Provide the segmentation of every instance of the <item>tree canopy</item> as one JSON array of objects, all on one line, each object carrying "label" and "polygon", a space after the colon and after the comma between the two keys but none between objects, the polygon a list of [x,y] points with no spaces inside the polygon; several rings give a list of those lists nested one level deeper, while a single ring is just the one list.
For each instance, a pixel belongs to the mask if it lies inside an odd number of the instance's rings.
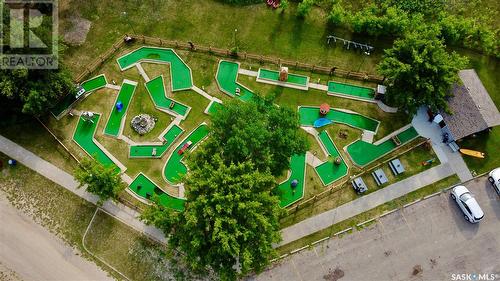
[{"label": "tree canopy", "polygon": [[119,175],[115,169],[111,167],[107,168],[100,163],[90,158],[83,158],[75,171],[75,178],[80,183],[80,187],[87,185],[86,190],[89,192],[99,196],[101,203],[109,199],[115,199],[120,191],[124,189],[124,186]]},{"label": "tree canopy", "polygon": [[434,29],[421,29],[409,33],[404,37],[395,41],[393,48],[386,50],[382,60],[378,66],[378,71],[386,77],[388,86],[386,97],[388,102],[401,108],[407,111],[411,114],[415,113],[419,107],[425,105],[429,106],[434,110],[443,109],[447,109],[447,105],[446,98],[450,96],[450,88],[452,84],[458,80],[457,72],[466,65],[467,60],[454,52],[450,54],[446,51],[445,46],[438,36],[438,30]]}]

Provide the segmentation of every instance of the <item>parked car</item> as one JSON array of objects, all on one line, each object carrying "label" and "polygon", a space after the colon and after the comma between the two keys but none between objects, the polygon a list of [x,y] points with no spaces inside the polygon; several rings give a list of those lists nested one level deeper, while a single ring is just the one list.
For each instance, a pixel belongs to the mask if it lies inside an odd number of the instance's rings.
[{"label": "parked car", "polygon": [[465,186],[457,186],[452,189],[450,196],[456,202],[464,214],[464,217],[468,222],[475,223],[479,222],[484,216],[483,212],[476,200]]},{"label": "parked car", "polygon": [[498,195],[500,195],[500,168],[496,168],[489,173],[488,181],[491,183]]}]

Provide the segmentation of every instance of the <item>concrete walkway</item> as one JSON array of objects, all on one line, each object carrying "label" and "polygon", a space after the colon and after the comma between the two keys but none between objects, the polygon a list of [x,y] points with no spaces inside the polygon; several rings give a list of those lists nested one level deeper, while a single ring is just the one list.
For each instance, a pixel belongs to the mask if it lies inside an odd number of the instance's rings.
[{"label": "concrete walkway", "polygon": [[306,219],[298,223],[281,230],[283,241],[276,246],[281,246],[289,243],[324,229],[332,225],[360,214],[392,200],[405,195],[411,192],[454,174],[453,169],[446,163],[432,168],[413,176],[393,184],[340,206],[336,208]]},{"label": "concrete walkway", "polygon": [[[79,183],[75,180],[73,176],[41,158],[17,144],[0,135],[0,152],[1,152],[14,159],[48,179],[72,192],[85,200],[94,204],[98,201],[98,197],[86,191],[84,187],[78,188]],[[112,201],[107,201],[103,203],[102,209],[117,219],[138,231],[147,235],[160,242],[165,243],[166,239],[163,233],[158,229],[154,227],[148,226],[138,219],[139,213],[136,211],[120,203],[116,203]]]},{"label": "concrete walkway", "polygon": [[441,163],[450,163],[450,165],[454,171],[459,177],[462,183],[472,179],[473,177],[471,173],[459,152],[453,152],[450,147],[442,142],[442,133],[439,124],[428,122],[428,116],[425,108],[420,108],[412,121],[412,125],[420,135],[431,140],[432,147],[434,150]]},{"label": "concrete walkway", "polygon": [[250,70],[239,68],[238,73],[244,75],[255,77],[259,76],[258,75],[258,73],[259,72]]}]

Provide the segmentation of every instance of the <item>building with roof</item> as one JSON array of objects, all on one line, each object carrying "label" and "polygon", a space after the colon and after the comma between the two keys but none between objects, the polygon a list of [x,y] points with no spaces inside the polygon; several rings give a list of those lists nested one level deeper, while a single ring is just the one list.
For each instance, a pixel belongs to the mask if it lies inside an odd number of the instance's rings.
[{"label": "building with roof", "polygon": [[469,69],[458,72],[463,85],[455,84],[452,89],[453,95],[448,101],[448,107],[451,114],[441,111],[442,118],[445,125],[443,131],[447,136],[450,142],[456,141],[468,136],[484,131],[496,126],[500,125],[500,113],[478,76],[474,69]]}]

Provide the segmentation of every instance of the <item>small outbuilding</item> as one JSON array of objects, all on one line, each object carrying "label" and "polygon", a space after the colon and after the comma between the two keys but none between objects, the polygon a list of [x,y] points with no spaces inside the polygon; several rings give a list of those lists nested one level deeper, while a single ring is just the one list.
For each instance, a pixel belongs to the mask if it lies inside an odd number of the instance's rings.
[{"label": "small outbuilding", "polygon": [[323,115],[323,116],[328,114],[330,110],[330,106],[326,103],[324,103],[320,105],[320,114]]}]

